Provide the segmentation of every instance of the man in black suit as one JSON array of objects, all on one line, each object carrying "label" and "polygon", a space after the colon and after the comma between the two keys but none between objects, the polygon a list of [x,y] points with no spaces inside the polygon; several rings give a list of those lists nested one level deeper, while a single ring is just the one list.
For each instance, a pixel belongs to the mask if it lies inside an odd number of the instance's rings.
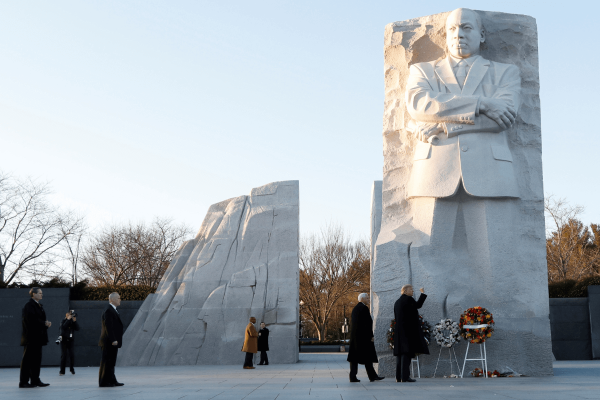
[{"label": "man in black suit", "polygon": [[118,348],[122,348],[123,326],[117,308],[120,304],[121,300],[119,294],[115,292],[109,295],[109,305],[102,315],[102,330],[99,345],[102,349],[102,355],[99,373],[99,387],[108,387],[123,386],[124,384],[117,381],[114,372],[118,352]]},{"label": "man in black suit", "polygon": [[395,302],[394,309],[394,313],[396,324],[394,336],[394,355],[397,356],[396,378],[396,382],[415,382],[415,380],[410,378],[410,373],[409,369],[412,358],[415,357],[415,353],[424,354],[429,354],[428,346],[423,334],[418,311],[422,306],[427,296],[424,293],[424,288],[420,289],[421,294],[417,302],[412,296],[414,292],[412,285],[404,285],[401,290],[401,297]]},{"label": "man in black suit", "polygon": [[266,326],[264,322],[261,322],[260,327],[258,334],[258,344],[257,348],[260,353],[260,363],[257,365],[269,365],[267,351],[269,351],[268,336],[269,338],[269,330]]},{"label": "man in black suit", "polygon": [[50,385],[42,382],[39,377],[42,358],[42,346],[48,345],[48,337],[47,330],[51,326],[51,322],[46,320],[46,314],[40,302],[43,296],[42,290],[36,286],[29,291],[31,298],[25,305],[22,310],[22,327],[21,346],[24,346],[24,351],[20,369],[20,380],[19,387],[24,388],[43,387]]},{"label": "man in black suit", "polygon": [[358,297],[359,302],[354,308],[351,315],[351,319],[350,342],[347,360],[350,364],[350,372],[349,376],[350,382],[361,382],[357,378],[358,364],[364,364],[368,377],[371,382],[384,379],[384,377],[379,377],[373,367],[373,363],[378,363],[378,360],[374,344],[374,336],[372,327],[373,322],[368,305],[369,297],[367,293],[361,293]]}]

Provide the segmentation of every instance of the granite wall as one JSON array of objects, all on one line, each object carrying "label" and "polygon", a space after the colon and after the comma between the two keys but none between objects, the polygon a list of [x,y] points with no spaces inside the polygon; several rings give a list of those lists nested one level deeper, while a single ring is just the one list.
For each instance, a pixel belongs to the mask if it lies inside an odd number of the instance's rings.
[{"label": "granite wall", "polygon": [[[55,341],[59,335],[59,325],[68,310],[74,309],[78,315],[77,320],[81,330],[75,333],[75,367],[94,366],[99,366],[101,353],[98,343],[101,330],[101,315],[108,305],[108,301],[69,301],[69,288],[43,288],[44,297],[41,302],[52,325],[48,331],[49,344],[43,347],[42,366],[58,366],[60,362],[60,346],[56,345]],[[20,346],[21,324],[21,311],[24,305],[30,298],[28,294],[30,289],[0,289],[0,367],[19,367],[24,349]],[[132,320],[143,301],[122,301],[118,310],[125,329]]]},{"label": "granite wall", "polygon": [[242,196],[217,203],[210,207],[196,238],[183,244],[168,268],[155,294],[148,297],[126,332],[124,339],[125,347],[119,352],[118,365],[181,365],[204,364],[243,364],[244,355],[241,351],[246,326],[251,315],[265,323],[269,329],[270,363],[295,363],[298,359],[298,341],[299,275],[298,271],[299,241],[299,181],[285,181],[272,183],[252,190],[249,196]]}]

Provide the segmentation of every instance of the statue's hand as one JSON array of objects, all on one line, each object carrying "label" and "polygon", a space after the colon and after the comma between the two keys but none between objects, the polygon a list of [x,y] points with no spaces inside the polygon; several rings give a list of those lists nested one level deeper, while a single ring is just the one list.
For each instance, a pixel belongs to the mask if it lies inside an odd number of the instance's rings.
[{"label": "statue's hand", "polygon": [[479,111],[497,123],[501,128],[506,129],[510,128],[515,122],[517,114],[513,108],[507,105],[505,101],[491,98],[481,97],[479,107]]},{"label": "statue's hand", "polygon": [[419,123],[418,126],[417,138],[421,141],[427,143],[429,142],[429,138],[435,136],[444,132],[443,128],[439,124],[435,123]]}]

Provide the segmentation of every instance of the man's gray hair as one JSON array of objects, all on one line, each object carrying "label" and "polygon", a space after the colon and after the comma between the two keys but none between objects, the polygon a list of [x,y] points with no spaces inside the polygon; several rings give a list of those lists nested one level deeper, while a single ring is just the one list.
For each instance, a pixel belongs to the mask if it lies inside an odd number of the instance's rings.
[{"label": "man's gray hair", "polygon": [[116,296],[120,295],[116,292],[114,292],[110,294],[108,298],[109,298],[109,301],[111,301],[115,299],[116,297]]},{"label": "man's gray hair", "polygon": [[358,300],[360,302],[362,302],[363,299],[368,299],[369,295],[366,293],[361,293],[360,295],[359,293]]},{"label": "man's gray hair", "polygon": [[405,294],[405,293],[408,288],[412,288],[414,287],[410,284],[406,284],[408,285],[404,285],[401,289],[401,294]]},{"label": "man's gray hair", "polygon": [[38,293],[41,289],[38,287],[34,287],[30,289],[29,294],[32,299],[33,297],[33,295]]}]

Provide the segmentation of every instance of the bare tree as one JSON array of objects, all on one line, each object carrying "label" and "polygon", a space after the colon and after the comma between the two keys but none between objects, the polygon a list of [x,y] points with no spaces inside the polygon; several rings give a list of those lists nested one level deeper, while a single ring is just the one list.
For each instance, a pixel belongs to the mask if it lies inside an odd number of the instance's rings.
[{"label": "bare tree", "polygon": [[553,282],[568,279],[573,279],[577,280],[588,275],[598,274],[598,263],[600,259],[600,250],[597,225],[591,224],[591,230],[578,219],[585,209],[581,206],[569,205],[565,199],[555,199],[552,195],[545,199],[545,207],[547,218],[550,222],[547,226],[547,257],[549,280]]},{"label": "bare tree", "polygon": [[[64,255],[63,257],[67,262],[70,267],[70,274],[72,285],[78,284],[78,265],[81,257],[83,240],[87,232],[87,226],[82,222],[80,230],[74,234],[65,236],[65,239],[62,244]],[[79,218],[83,221],[82,217]]]},{"label": "bare tree", "polygon": [[171,220],[156,218],[150,226],[142,223],[135,225],[130,223],[126,225],[114,225],[106,227],[97,235],[91,238],[83,253],[81,261],[85,272],[96,285],[104,285],[136,284],[157,287],[172,258],[184,240],[190,233],[190,229],[184,225],[174,225]]},{"label": "bare tree", "polygon": [[52,276],[50,269],[60,257],[58,253],[58,246],[67,238],[78,234],[82,226],[82,218],[78,217],[71,212],[62,210],[52,205],[47,198],[51,191],[47,184],[40,184],[30,179],[21,180],[2,174],[0,178],[0,284],[10,284],[16,277],[31,276],[35,278]]},{"label": "bare tree", "polygon": [[325,340],[327,336],[328,322],[337,303],[351,292],[355,292],[364,288],[364,280],[368,279],[369,271],[368,262],[364,264],[369,258],[369,248],[363,239],[353,244],[340,226],[329,225],[317,235],[312,235],[302,240],[300,251],[300,298],[303,302],[302,310],[304,318],[314,324],[318,332],[319,340]]}]

